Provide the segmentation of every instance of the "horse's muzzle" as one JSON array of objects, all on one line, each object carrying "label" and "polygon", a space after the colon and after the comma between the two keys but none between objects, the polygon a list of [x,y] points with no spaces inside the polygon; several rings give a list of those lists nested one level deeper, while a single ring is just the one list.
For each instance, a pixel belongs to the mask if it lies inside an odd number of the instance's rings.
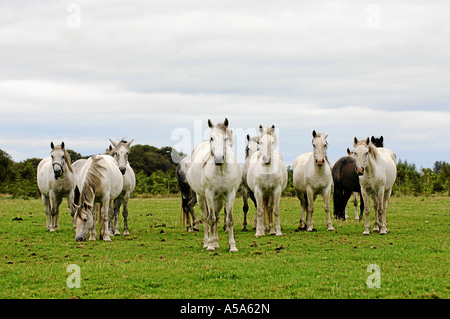
[{"label": "horse's muzzle", "polygon": [[357,167],[356,170],[357,175],[361,176],[364,175],[364,167]]},{"label": "horse's muzzle", "polygon": [[316,161],[317,166],[322,167],[324,163],[324,160],[322,159],[318,160],[317,158]]},{"label": "horse's muzzle", "polygon": [[271,162],[271,157],[269,156],[263,156],[263,162],[265,165],[269,165]]},{"label": "horse's muzzle", "polygon": [[220,166],[224,164],[225,157],[223,155],[221,156],[216,156],[215,154],[214,159],[215,165]]},{"label": "horse's muzzle", "polygon": [[86,237],[84,236],[76,236],[75,238],[77,242],[84,242],[86,241]]},{"label": "horse's muzzle", "polygon": [[123,176],[124,174],[125,176],[126,168],[126,167],[119,167],[119,169]]}]

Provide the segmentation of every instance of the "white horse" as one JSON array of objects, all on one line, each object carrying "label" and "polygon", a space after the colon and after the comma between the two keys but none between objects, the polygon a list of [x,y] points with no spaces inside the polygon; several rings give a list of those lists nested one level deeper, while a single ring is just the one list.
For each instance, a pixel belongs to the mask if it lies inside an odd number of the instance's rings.
[{"label": "white horse", "polygon": [[372,197],[375,212],[374,232],[380,232],[381,235],[387,234],[386,221],[386,212],[393,185],[396,179],[397,169],[396,161],[397,157],[391,150],[384,148],[378,148],[371,142],[369,138],[365,140],[358,140],[355,136],[354,142],[356,161],[356,170],[359,177],[364,204],[365,212],[365,228],[363,235],[370,235],[370,197]]},{"label": "white horse", "polygon": [[[330,216],[330,200],[332,181],[332,175],[330,165],[327,158],[327,150],[328,144],[326,140],[329,134],[316,133],[314,129],[312,133],[313,137],[312,143],[313,147],[313,152],[303,154],[296,158],[293,165],[293,185],[296,190],[299,199],[301,203],[301,217],[298,230],[316,231],[313,227],[313,221],[312,217],[314,210],[314,202],[318,194],[322,194],[324,198],[324,207],[326,214],[328,231],[334,231]],[[304,215],[305,211],[307,212],[306,221],[306,226],[304,220]]]},{"label": "white horse", "polygon": [[[120,208],[123,204],[122,214],[124,219],[124,236],[130,235],[128,228],[128,223],[127,219],[128,215],[128,202],[131,194],[135,188],[136,182],[135,174],[128,161],[128,156],[131,144],[134,140],[128,141],[122,140],[117,143],[110,139],[110,141],[114,148],[109,147],[109,153],[118,162],[119,169],[123,176],[123,188],[121,194],[117,197],[114,208],[112,212],[111,221],[114,221],[114,235],[120,235],[118,221],[118,217],[120,212]],[[112,233],[112,222],[110,228]]]},{"label": "white horse", "polygon": [[[248,202],[248,197],[250,197],[256,208],[256,200],[253,191],[248,187],[247,180],[247,174],[249,166],[251,156],[258,150],[258,137],[252,137],[252,139],[248,133],[247,138],[248,143],[246,147],[246,154],[245,161],[242,167],[241,191],[243,199],[243,208],[244,216],[243,227],[242,231],[248,231],[247,226],[247,214],[249,209]],[[256,213],[253,224],[253,228],[256,229],[257,222]]]},{"label": "white horse", "polygon": [[96,225],[97,217],[94,207],[96,202],[101,204],[101,215],[100,232],[103,237],[104,241],[111,241],[109,230],[109,211],[112,207],[113,201],[121,194],[123,187],[123,177],[120,171],[116,160],[108,155],[95,155],[86,160],[82,160],[77,166],[77,189],[79,192],[79,205],[73,204],[75,210],[76,234],[75,239],[78,241],[85,241],[90,231],[90,236],[89,240],[96,240]]},{"label": "white horse", "polygon": [[210,141],[202,143],[196,146],[192,152],[191,157],[191,164],[187,171],[186,178],[190,186],[197,196],[197,200],[202,213],[202,219],[204,223],[207,221],[209,227],[204,226],[204,237],[203,241],[207,251],[214,251],[216,247],[219,247],[218,240],[218,224],[220,211],[224,206],[226,214],[226,224],[228,228],[230,251],[238,251],[235,244],[233,229],[233,208],[236,192],[240,184],[241,178],[241,167],[232,149],[233,143],[233,136],[232,132],[228,127],[228,121],[226,118],[224,122],[214,126],[209,119],[208,124],[211,130],[210,135]]},{"label": "white horse", "polygon": [[64,197],[66,196],[72,219],[75,213],[72,207],[74,196],[74,191],[76,183],[75,173],[71,165],[70,155],[66,151],[64,142],[56,146],[51,141],[51,157],[44,158],[39,164],[37,170],[37,184],[42,196],[42,200],[45,206],[45,210],[47,221],[46,227],[52,232],[59,228],[59,207]]},{"label": "white horse", "polygon": [[[275,133],[275,127],[274,124],[271,128],[263,129],[262,125],[259,127],[260,135],[258,139],[259,146],[259,150],[251,156],[247,176],[247,183],[249,187],[253,192],[257,203],[256,205],[257,211],[256,215],[257,219],[257,224],[255,237],[259,237],[264,236],[265,232],[264,216],[266,211],[269,218],[269,229],[271,235],[282,236],[280,221],[280,214],[279,205],[282,191],[286,188],[287,182],[287,170],[282,157],[276,150],[278,143],[278,137]],[[276,222],[276,230],[274,229],[273,216],[275,214]]]}]

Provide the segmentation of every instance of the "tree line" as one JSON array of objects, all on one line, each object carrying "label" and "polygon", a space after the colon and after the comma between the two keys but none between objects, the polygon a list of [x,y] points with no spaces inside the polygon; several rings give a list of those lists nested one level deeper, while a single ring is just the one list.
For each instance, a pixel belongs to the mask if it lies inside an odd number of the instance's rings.
[{"label": "tree line", "polygon": [[[173,163],[171,155],[172,148],[167,146],[162,148],[146,145],[135,145],[130,148],[129,161],[136,174],[136,182],[135,195],[162,195],[177,194],[179,189],[176,177],[177,164]],[[393,190],[394,196],[409,195],[420,196],[445,193],[450,197],[450,164],[444,161],[435,161],[433,168],[423,168],[417,169],[416,165],[400,159],[397,166],[397,179]],[[37,167],[41,159],[33,158],[18,162],[14,162],[9,154],[0,149],[0,194],[8,194],[16,198],[39,198],[40,194],[37,186],[36,175]],[[295,190],[293,186],[293,179],[292,168],[288,166],[288,184],[282,195],[289,196],[295,196]],[[72,162],[82,158],[87,158],[90,156],[83,156],[75,151],[68,149]]]}]

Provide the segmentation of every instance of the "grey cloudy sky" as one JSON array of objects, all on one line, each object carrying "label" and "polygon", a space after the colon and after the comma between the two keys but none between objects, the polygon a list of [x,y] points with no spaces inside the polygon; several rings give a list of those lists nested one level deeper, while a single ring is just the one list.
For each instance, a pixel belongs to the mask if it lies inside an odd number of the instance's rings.
[{"label": "grey cloudy sky", "polygon": [[[18,161],[28,158],[49,156],[50,141],[58,143],[63,140],[69,148],[86,155],[101,153],[108,145],[108,139],[135,138],[135,145],[174,146],[181,142],[174,132],[191,132],[191,145],[200,138],[194,136],[200,122],[206,132],[208,117],[215,123],[227,118],[237,133],[275,124],[280,133],[280,151],[289,166],[299,154],[311,151],[311,131],[329,132],[329,158],[333,162],[346,153],[346,147],[352,147],[353,137],[384,136],[386,143],[401,159],[416,163],[418,167],[431,167],[436,160],[450,161],[450,93],[448,81],[450,77],[450,25],[448,18],[450,3],[446,1],[277,1],[259,0],[93,1],[2,1],[0,8],[0,147]],[[241,148],[245,143],[241,133],[235,146]],[[237,150],[241,160],[243,151]]]}]

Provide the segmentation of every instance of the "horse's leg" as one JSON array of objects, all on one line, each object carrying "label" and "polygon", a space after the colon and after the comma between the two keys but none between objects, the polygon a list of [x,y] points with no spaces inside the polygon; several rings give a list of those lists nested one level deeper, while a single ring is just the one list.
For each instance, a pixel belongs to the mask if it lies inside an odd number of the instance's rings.
[{"label": "horse's leg", "polygon": [[382,200],[384,192],[384,191],[379,190],[378,193],[379,194],[372,194],[372,197],[374,209],[374,225],[373,232],[377,232],[381,231],[379,229],[380,210],[382,209]]},{"label": "horse's leg", "polygon": [[360,199],[360,209],[359,220],[362,220],[363,219],[363,215],[365,207],[364,202],[362,195],[362,192],[359,193]]},{"label": "horse's leg", "polygon": [[383,204],[381,212],[380,224],[380,235],[384,235],[388,233],[388,231],[386,223],[386,215],[387,211],[388,203],[391,193],[391,189],[388,190],[384,192]]},{"label": "horse's leg", "polygon": [[238,250],[235,245],[234,232],[234,231],[233,208],[235,199],[235,193],[234,191],[229,194],[229,195],[225,204],[225,208],[227,212],[226,218],[227,228],[228,228],[230,252],[237,252]]},{"label": "horse's leg", "polygon": [[275,235],[276,233],[274,225],[273,213],[274,205],[274,196],[272,195],[267,198],[267,211],[265,215],[267,216],[269,229],[269,234],[271,235]]},{"label": "horse's leg", "polygon": [[59,216],[60,216],[59,212],[59,208],[61,204],[63,199],[62,197],[58,197],[57,199],[56,197],[56,204],[55,211],[56,209],[55,218],[55,230],[58,230],[59,228]]},{"label": "horse's leg", "polygon": [[215,251],[215,239],[214,237],[216,232],[215,227],[217,227],[216,213],[216,209],[214,201],[214,195],[212,191],[206,188],[205,192],[206,200],[206,204],[208,208],[207,215],[207,222],[209,226],[209,235],[207,251]]},{"label": "horse's leg", "polygon": [[281,192],[282,192],[280,187],[278,187],[275,191],[272,198],[273,198],[273,214],[275,215],[276,223],[276,231],[275,235],[278,236],[283,236],[282,231],[281,233],[280,215],[280,211],[279,206],[281,198]]},{"label": "horse's leg", "polygon": [[[117,198],[114,202],[112,208],[111,206],[112,212],[112,216],[111,220],[111,224],[109,228],[111,232],[114,236],[116,236],[120,235],[119,224],[120,207],[122,206],[122,210],[123,210],[122,214],[124,217],[124,221],[125,219],[125,215],[127,215],[127,212],[125,212],[125,202],[126,202],[125,198]],[[114,232],[113,230],[114,227]]]},{"label": "horse's leg", "polygon": [[57,203],[57,199],[55,194],[51,189],[49,193],[50,211],[50,232],[54,232],[55,231],[57,226],[56,223],[56,217],[58,209]]},{"label": "horse's leg", "polygon": [[306,230],[306,225],[304,219],[304,215],[307,208],[307,201],[305,193],[297,193],[301,206],[301,215],[298,228],[297,231],[302,230]]},{"label": "horse's leg", "polygon": [[248,194],[250,197],[250,198],[254,204],[255,208],[255,216],[253,225],[253,229],[256,229],[257,223],[256,214],[257,202],[255,197],[254,192],[249,189],[248,190]]},{"label": "horse's leg", "polygon": [[366,191],[362,189],[361,188],[361,192],[364,204],[365,222],[365,228],[363,234],[364,235],[370,235],[370,198]]},{"label": "horse's leg", "polygon": [[122,213],[124,221],[124,231],[123,235],[125,236],[129,236],[130,235],[128,227],[128,203],[130,196],[130,194],[126,194],[123,201],[123,208]]},{"label": "horse's leg", "polygon": [[314,200],[315,198],[313,189],[311,187],[307,187],[307,214],[306,219],[307,231],[311,232],[316,231],[313,227],[313,220],[314,204]]},{"label": "horse's leg", "polygon": [[256,232],[255,237],[260,237],[265,235],[264,216],[264,202],[262,193],[258,186],[256,188],[254,194],[257,203],[256,206],[256,216],[255,216],[257,221],[256,226]]},{"label": "horse's leg", "polygon": [[264,216],[264,222],[265,228],[264,226],[265,231],[269,231],[270,232],[273,228],[273,219],[271,215],[271,210],[269,206],[270,204],[270,197],[267,197],[265,201]]},{"label": "horse's leg", "polygon": [[353,192],[352,194],[353,196],[353,200],[355,215],[355,220],[358,220],[359,219],[358,208],[358,202],[357,197],[358,193],[357,192]]},{"label": "horse's leg", "polygon": [[334,231],[335,229],[333,228],[330,213],[330,206],[331,188],[331,183],[328,188],[326,188],[323,194],[324,200],[324,209],[326,213],[327,225],[327,230],[330,231]]},{"label": "horse's leg", "polygon": [[248,231],[247,226],[247,214],[249,209],[248,202],[248,192],[246,187],[244,185],[242,188],[243,207],[244,218],[242,231]]},{"label": "horse's leg", "polygon": [[194,207],[197,202],[197,198],[195,194],[192,196],[188,203],[188,207],[187,211],[188,217],[190,213],[193,223],[193,231],[199,231],[199,227],[200,221],[197,217],[195,213]]},{"label": "horse's leg", "polygon": [[[90,236],[89,241],[95,241],[97,240],[97,215],[101,210],[101,204],[97,205],[94,202],[93,213],[93,225],[90,231]],[[102,236],[102,221],[101,216],[98,216],[99,218],[100,230],[99,228],[100,234],[100,240]]]},{"label": "horse's leg", "polygon": [[208,229],[209,227],[207,222],[208,214],[208,209],[204,198],[200,198],[199,200],[198,198],[198,204],[202,214],[202,220],[204,231],[203,244],[203,248],[207,248],[208,246],[209,237],[208,234]]},{"label": "horse's leg", "polygon": [[102,206],[103,204],[101,215],[103,222],[103,240],[106,241],[111,241],[109,229],[109,211],[113,204],[113,200],[110,200],[109,195],[104,195],[103,200]]},{"label": "horse's leg", "polygon": [[50,229],[51,215],[51,209],[49,197],[43,194],[42,195],[42,200],[45,206],[46,222],[46,229],[48,230]]},{"label": "horse's leg", "polygon": [[72,190],[67,197],[68,204],[69,206],[70,213],[72,220],[73,228],[75,231],[76,227],[76,221],[74,217],[75,215],[75,209],[73,205],[72,205],[74,201],[74,193]]}]

